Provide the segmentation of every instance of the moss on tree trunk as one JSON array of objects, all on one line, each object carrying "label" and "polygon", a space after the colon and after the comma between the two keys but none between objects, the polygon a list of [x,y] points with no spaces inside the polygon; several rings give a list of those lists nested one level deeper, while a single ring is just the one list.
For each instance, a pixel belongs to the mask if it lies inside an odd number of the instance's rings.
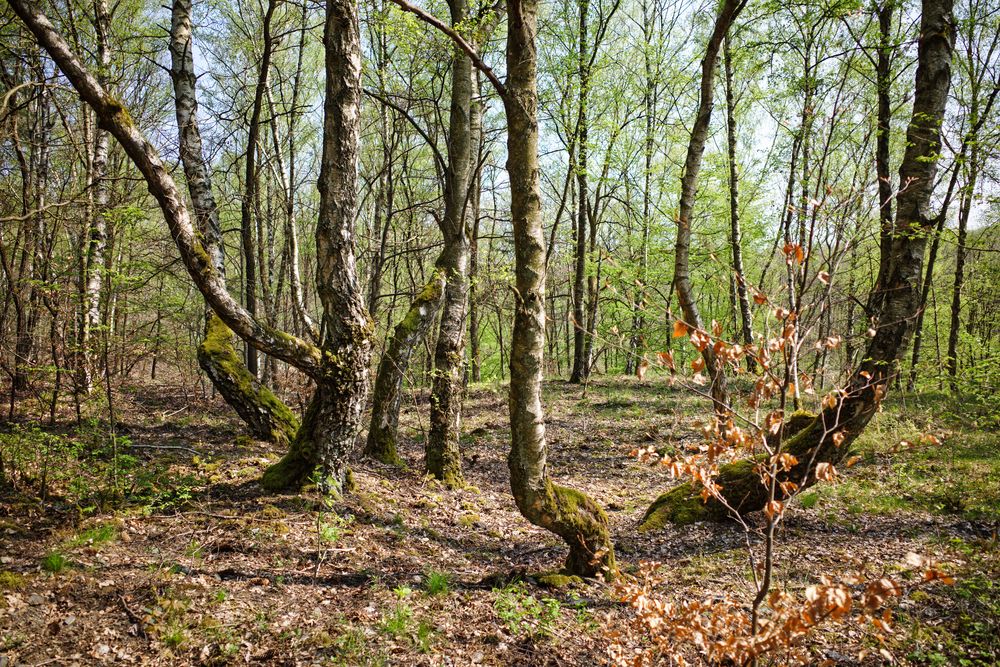
[{"label": "moss on tree trunk", "polygon": [[256,438],[280,444],[287,444],[292,441],[299,427],[298,419],[285,404],[247,370],[235,348],[233,331],[213,312],[209,310],[206,323],[205,336],[197,351],[199,364],[227,403],[240,415]]},{"label": "moss on tree trunk", "polygon": [[398,423],[402,394],[402,386],[413,352],[424,338],[440,307],[446,282],[446,271],[437,267],[428,282],[414,300],[405,316],[397,325],[379,364],[373,394],[372,415],[365,450],[365,455],[388,464],[399,465],[403,463],[397,452]]}]

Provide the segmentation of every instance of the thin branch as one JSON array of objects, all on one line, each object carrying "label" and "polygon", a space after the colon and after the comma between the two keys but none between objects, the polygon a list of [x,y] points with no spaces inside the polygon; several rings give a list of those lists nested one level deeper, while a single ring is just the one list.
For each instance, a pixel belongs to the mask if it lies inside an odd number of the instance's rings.
[{"label": "thin branch", "polygon": [[404,0],[390,0],[402,10],[413,14],[423,21],[444,33],[463,51],[467,54],[475,67],[485,74],[502,99],[507,99],[507,90],[491,68],[484,62],[474,48],[455,30],[436,17],[415,6],[410,4]]}]

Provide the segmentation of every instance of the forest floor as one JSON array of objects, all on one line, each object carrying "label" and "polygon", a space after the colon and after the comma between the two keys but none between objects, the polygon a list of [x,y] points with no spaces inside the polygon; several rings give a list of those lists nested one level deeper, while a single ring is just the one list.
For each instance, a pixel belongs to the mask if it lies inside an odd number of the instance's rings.
[{"label": "forest floor", "polygon": [[[510,497],[505,459],[509,435],[503,385],[471,387],[463,429],[465,490],[448,491],[421,473],[421,443],[426,427],[427,395],[418,391],[403,412],[403,454],[408,471],[359,461],[353,465],[357,489],[328,510],[314,493],[266,495],[255,481],[281,451],[243,436],[238,422],[220,401],[196,398],[178,386],[135,386],[116,397],[120,438],[95,453],[97,425],[38,429],[26,423],[7,429],[2,441],[8,477],[20,491],[0,495],[0,666],[122,664],[393,665],[594,665],[606,662],[607,631],[624,623],[629,613],[599,581],[557,589],[541,587],[530,575],[558,569],[565,554],[561,541],[521,519]],[[958,582],[919,589],[893,602],[894,631],[881,642],[872,626],[840,626],[821,631],[807,641],[816,663],[858,664],[858,652],[866,650],[873,665],[884,661],[883,647],[901,664],[995,664],[1000,662],[1000,573],[1000,436],[974,428],[965,414],[942,396],[894,398],[855,446],[861,462],[841,472],[841,482],[805,492],[787,514],[777,535],[776,586],[797,591],[825,576],[861,569],[869,576],[899,575],[910,552],[934,557]],[[671,600],[751,595],[744,531],[736,524],[699,524],[640,535],[634,528],[645,507],[672,483],[665,469],[640,464],[629,452],[650,445],[675,449],[698,444],[697,418],[705,416],[705,403],[657,381],[601,377],[586,390],[554,380],[546,386],[551,473],[558,482],[586,491],[609,511],[620,567],[628,574],[643,560],[662,561]],[[19,478],[16,466],[42,449],[48,460],[45,499],[38,498],[39,476]],[[940,446],[899,447],[927,432],[941,438]],[[127,501],[103,501],[101,490],[111,484],[128,492]]]}]

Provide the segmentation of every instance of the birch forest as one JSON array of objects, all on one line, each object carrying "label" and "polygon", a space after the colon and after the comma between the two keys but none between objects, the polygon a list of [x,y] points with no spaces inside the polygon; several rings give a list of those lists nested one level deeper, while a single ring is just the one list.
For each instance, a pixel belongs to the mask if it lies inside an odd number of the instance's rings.
[{"label": "birch forest", "polygon": [[0,0],[0,667],[55,665],[611,665],[929,665],[1000,665],[1000,1],[984,0]]}]

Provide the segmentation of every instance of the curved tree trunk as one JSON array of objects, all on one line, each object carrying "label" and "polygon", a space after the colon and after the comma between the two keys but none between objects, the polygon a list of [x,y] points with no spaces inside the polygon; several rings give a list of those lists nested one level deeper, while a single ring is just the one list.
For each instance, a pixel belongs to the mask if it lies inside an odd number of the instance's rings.
[{"label": "curved tree trunk", "polygon": [[507,84],[503,97],[508,123],[508,170],[511,187],[511,216],[514,235],[516,289],[514,327],[510,358],[511,373],[509,403],[512,439],[508,462],[513,496],[520,511],[529,521],[558,535],[568,544],[570,551],[565,565],[568,571],[580,575],[615,574],[615,561],[605,513],[594,501],[581,492],[554,484],[548,475],[544,419],[541,397],[545,325],[545,242],[542,223],[538,157],[537,86],[537,58],[536,45],[538,0],[508,0]]},{"label": "curved tree trunk", "polygon": [[393,334],[381,358],[374,383],[371,420],[364,454],[387,464],[399,465],[403,463],[397,452],[398,421],[402,395],[402,387],[406,372],[414,351],[426,335],[439,309],[446,283],[445,270],[436,267],[430,280],[413,301],[405,316],[396,326]]},{"label": "curved tree trunk", "polygon": [[[686,324],[695,329],[704,331],[705,327],[695,300],[690,278],[690,266],[691,222],[696,198],[697,184],[714,103],[714,80],[720,46],[730,26],[744,5],[746,0],[725,0],[718,16],[702,62],[702,71],[700,101],[697,115],[691,134],[682,177],[675,254],[674,287]],[[711,377],[711,393],[716,413],[721,414],[727,410],[728,394],[724,369],[721,362],[717,362],[712,346],[706,346],[702,352],[705,366]]]},{"label": "curved tree trunk", "polygon": [[[196,220],[214,269],[223,281],[225,277],[224,250],[221,241],[221,228],[209,170],[204,157],[197,115],[198,107],[192,49],[191,0],[174,0],[170,41],[171,73],[175,96],[175,109],[179,132],[180,153]],[[283,403],[246,368],[235,347],[233,331],[208,308],[206,312],[205,335],[196,352],[199,364],[223,398],[246,423],[254,437],[282,444],[291,442],[298,427],[298,419]]]},{"label": "curved tree trunk", "polygon": [[[815,483],[815,464],[839,462],[876,412],[910,338],[921,304],[921,282],[925,248],[937,217],[928,214],[940,149],[940,130],[950,86],[951,61],[954,39],[953,0],[923,0],[914,101],[906,142],[906,150],[899,171],[899,182],[911,184],[897,196],[897,215],[892,240],[881,321],[862,361],[837,402],[813,418],[800,412],[786,421],[781,451],[793,454],[801,462],[778,479],[792,481],[803,488]],[[645,530],[656,529],[669,522],[686,523],[707,519],[725,519],[730,512],[717,500],[701,501],[699,490],[686,483],[662,495],[648,509],[639,526]],[[762,509],[768,500],[767,487],[761,482],[752,459],[721,466],[717,480],[728,503],[741,513]]]}]

